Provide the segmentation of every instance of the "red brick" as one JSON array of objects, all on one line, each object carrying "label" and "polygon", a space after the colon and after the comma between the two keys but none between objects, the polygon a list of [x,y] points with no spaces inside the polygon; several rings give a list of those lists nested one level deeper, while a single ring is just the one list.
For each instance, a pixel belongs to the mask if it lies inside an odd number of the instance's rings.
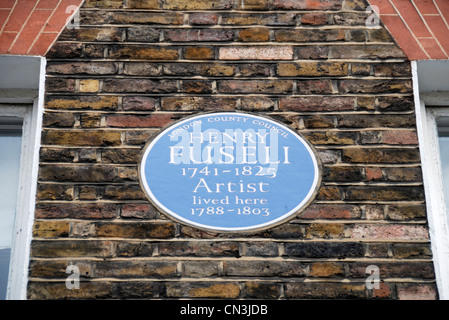
[{"label": "red brick", "polygon": [[390,224],[361,224],[355,225],[351,228],[351,239],[362,239],[366,240],[370,239],[381,240],[421,240],[421,241],[429,239],[428,230],[425,226],[421,225]]},{"label": "red brick", "polygon": [[405,52],[409,59],[414,60],[418,60],[427,59],[428,57],[419,45],[412,35],[403,22],[400,17],[396,16],[382,16],[382,20],[390,31],[395,39],[399,45]]},{"label": "red brick", "polygon": [[0,53],[7,53],[18,33],[3,33],[1,34],[0,35]]},{"label": "red brick", "polygon": [[[421,14],[439,14],[438,10],[437,9],[434,4],[433,0],[421,0],[417,1],[414,1],[414,3],[418,9]],[[440,2],[441,4],[445,3],[447,4],[448,3],[447,0],[441,0],[443,1],[438,0],[434,1],[440,6]],[[448,9],[449,7],[449,6],[447,7]]]},{"label": "red brick", "polygon": [[67,23],[68,18],[75,12],[72,11],[66,12],[68,7],[73,6],[79,6],[82,1],[80,0],[62,0],[58,7],[56,7],[52,16],[46,25],[44,32],[60,32]]},{"label": "red brick", "polygon": [[152,219],[156,218],[160,216],[159,214],[154,207],[148,204],[124,204],[122,208],[121,215],[122,218],[127,218],[148,219]]},{"label": "red brick", "polygon": [[33,55],[39,55],[44,56],[50,48],[50,47],[54,42],[56,39],[58,35],[58,33],[40,33],[40,34],[37,39],[33,46],[29,49],[28,54]]},{"label": "red brick", "polygon": [[304,25],[325,25],[327,22],[328,15],[324,13],[315,12],[313,13],[307,13],[302,15],[301,18],[301,24]]},{"label": "red brick", "polygon": [[[442,14],[446,21],[447,22],[449,23],[449,2],[446,0],[435,0],[435,2]],[[432,2],[430,1],[432,0],[426,0],[423,2],[428,1]]]},{"label": "red brick", "polygon": [[448,55],[443,52],[439,45],[434,38],[429,39],[425,38],[427,39],[419,39],[419,41],[421,45],[429,56],[430,56],[430,59],[447,59]]},{"label": "red brick", "polygon": [[366,168],[365,171],[365,175],[367,180],[370,181],[382,180],[383,176],[382,170],[379,168]]},{"label": "red brick", "polygon": [[8,22],[7,22],[3,31],[20,31],[24,23],[31,13],[34,7],[38,0],[21,0],[19,5],[16,5],[12,13],[9,18]]},{"label": "red brick", "polygon": [[2,28],[11,11],[10,9],[1,9],[1,4],[0,7],[0,29]]},{"label": "red brick", "polygon": [[392,290],[389,284],[382,282],[379,283],[379,289],[373,288],[373,297],[377,298],[386,299],[391,299],[392,297]]},{"label": "red brick", "polygon": [[[57,5],[59,2],[59,0],[40,0],[37,5],[36,8],[37,9],[55,9]],[[74,2],[76,2],[75,0]]]},{"label": "red brick", "polygon": [[424,284],[397,284],[397,293],[399,300],[437,300],[437,292],[434,285]]},{"label": "red brick", "polygon": [[401,145],[399,144],[408,145],[416,145],[418,144],[418,140],[417,133],[414,131],[384,131],[386,132],[382,132],[382,142],[388,144]]},{"label": "red brick", "polygon": [[51,18],[49,20],[45,25],[44,32],[60,32],[63,26],[65,26],[68,18],[68,15],[64,14],[63,15],[59,15],[53,14]]},{"label": "red brick", "polygon": [[383,19],[382,15],[389,14],[397,14],[397,12],[391,4],[389,0],[370,0],[369,3],[373,6],[377,6],[379,9],[379,13]]},{"label": "red brick", "polygon": [[449,54],[449,39],[448,35],[449,31],[448,26],[447,26],[442,18],[438,16],[426,16],[425,19],[430,28],[440,44],[441,44],[446,53]]},{"label": "red brick", "polygon": [[213,25],[218,23],[218,15],[215,13],[194,13],[190,14],[189,19],[190,24],[195,25]]},{"label": "red brick", "polygon": [[299,111],[308,112],[331,111],[345,111],[354,109],[354,98],[348,97],[323,97],[313,96],[311,97],[285,98],[280,99],[279,108],[284,111]]},{"label": "red brick", "polygon": [[410,0],[392,0],[393,4],[395,5],[397,9],[400,13],[405,22],[411,30],[416,37],[429,37],[432,35],[429,31],[413,5]]},{"label": "red brick", "polygon": [[141,127],[145,128],[150,127],[156,127],[160,128],[165,126],[173,121],[173,115],[164,113],[162,114],[153,114],[149,116],[125,115],[112,115],[107,117],[106,120],[107,125],[111,127],[117,127],[122,128],[127,127],[132,128]]},{"label": "red brick", "polygon": [[13,8],[16,2],[18,2],[18,0],[2,0],[1,5],[0,3],[0,8]]},{"label": "red brick", "polygon": [[15,43],[9,52],[12,54],[26,54],[42,29],[45,22],[52,12],[48,10],[36,10],[31,14],[29,19],[23,29],[20,33]]}]

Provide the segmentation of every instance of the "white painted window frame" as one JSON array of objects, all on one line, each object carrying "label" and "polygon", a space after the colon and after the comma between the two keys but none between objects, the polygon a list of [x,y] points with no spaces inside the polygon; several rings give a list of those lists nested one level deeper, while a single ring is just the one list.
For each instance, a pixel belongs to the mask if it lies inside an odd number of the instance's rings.
[{"label": "white painted window frame", "polygon": [[416,119],[420,151],[422,165],[424,188],[425,190],[427,214],[433,259],[439,296],[440,300],[449,300],[449,229],[447,216],[449,211],[445,204],[440,155],[437,126],[437,118],[449,115],[449,106],[449,92],[435,90],[426,92],[420,87],[419,82],[424,80],[418,78],[423,76],[418,70],[418,61],[412,61],[412,68]]},{"label": "white painted window frame", "polygon": [[0,115],[5,116],[20,116],[23,120],[21,158],[18,195],[17,200],[17,206],[14,230],[13,246],[11,252],[10,268],[6,298],[9,300],[25,300],[27,293],[28,274],[30,254],[30,248],[32,236],[32,230],[34,222],[35,202],[39,162],[40,141],[42,128],[42,120],[44,100],[44,93],[45,71],[46,60],[42,57],[34,57],[40,60],[39,73],[39,79],[38,88],[30,90],[29,88],[12,90],[6,89],[1,92],[7,94],[0,94],[0,103],[5,104],[0,110]]}]

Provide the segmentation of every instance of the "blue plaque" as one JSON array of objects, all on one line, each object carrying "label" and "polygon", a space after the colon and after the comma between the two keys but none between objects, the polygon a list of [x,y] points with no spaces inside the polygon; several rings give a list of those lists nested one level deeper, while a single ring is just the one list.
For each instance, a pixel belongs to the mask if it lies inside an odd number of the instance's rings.
[{"label": "blue plaque", "polygon": [[163,212],[177,221],[203,229],[218,231],[246,231],[271,227],[279,224],[294,216],[312,201],[321,182],[319,163],[312,148],[301,136],[282,124],[268,118],[245,113],[225,112],[204,114],[186,118],[165,129],[146,145],[139,168],[141,184],[148,198]]}]

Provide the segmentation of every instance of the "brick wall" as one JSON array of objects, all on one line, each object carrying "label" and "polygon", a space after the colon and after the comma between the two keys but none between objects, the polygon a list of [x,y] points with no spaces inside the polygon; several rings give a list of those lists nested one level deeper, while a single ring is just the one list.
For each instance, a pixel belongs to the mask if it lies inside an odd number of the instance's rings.
[{"label": "brick wall", "polygon": [[[32,244],[28,296],[32,299],[78,298],[259,298],[266,299],[338,298],[433,299],[437,297],[427,226],[412,91],[410,63],[384,28],[369,29],[365,25],[367,4],[360,0],[295,1],[291,0],[162,0],[88,1],[81,8],[81,28],[65,30],[48,54],[46,96],[35,225]],[[306,210],[289,222],[268,230],[241,234],[207,232],[173,222],[149,204],[138,183],[138,166],[143,146],[164,126],[189,115],[218,110],[240,110],[274,118],[296,130],[314,145],[323,165],[323,181],[316,198]],[[81,276],[80,289],[66,290],[66,267],[72,264],[80,268]],[[378,266],[382,282],[379,289],[369,290],[365,285],[368,265]]]},{"label": "brick wall", "polygon": [[[369,0],[369,4],[378,8],[381,21],[410,60],[447,59],[449,55],[449,41],[446,35],[449,29],[449,0],[418,0]],[[45,55],[69,19],[83,2],[82,0],[19,0],[2,0],[0,4],[0,54],[41,55]],[[269,7],[264,4],[260,4],[256,0],[242,9],[264,9]],[[107,7],[116,8],[121,6],[121,1],[116,2],[108,2]],[[308,3],[311,9],[321,9],[318,1]],[[156,2],[151,6],[157,8]],[[92,2],[91,7],[96,4]]]}]

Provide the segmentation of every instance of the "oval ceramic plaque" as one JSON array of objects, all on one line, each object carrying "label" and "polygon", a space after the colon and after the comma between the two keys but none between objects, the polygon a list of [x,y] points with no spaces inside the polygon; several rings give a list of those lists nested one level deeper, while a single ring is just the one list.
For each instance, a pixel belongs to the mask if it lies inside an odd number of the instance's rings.
[{"label": "oval ceramic plaque", "polygon": [[184,119],[164,130],[146,146],[141,160],[139,173],[142,187],[150,200],[162,211],[179,222],[204,229],[218,231],[244,231],[272,227],[292,217],[311,202],[319,186],[320,180],[319,164],[313,150],[305,140],[293,131],[282,124],[264,117],[243,113],[223,112],[204,114]]}]

